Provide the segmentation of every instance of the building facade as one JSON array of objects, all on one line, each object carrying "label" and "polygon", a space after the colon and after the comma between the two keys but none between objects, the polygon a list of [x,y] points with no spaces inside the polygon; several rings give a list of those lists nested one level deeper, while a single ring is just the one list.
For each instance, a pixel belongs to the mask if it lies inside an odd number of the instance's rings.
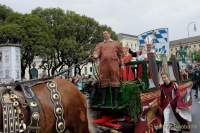
[{"label": "building facade", "polygon": [[186,38],[176,40],[170,41],[170,52],[169,56],[170,55],[174,54],[178,56],[178,52],[182,49],[185,49],[186,53],[186,60],[192,60],[193,56],[192,58],[193,53],[200,50],[200,36],[196,36],[192,37]]},{"label": "building facade", "polygon": [[20,44],[6,43],[4,44],[0,44],[0,82],[9,83],[9,82],[20,81],[21,79],[21,48],[20,49],[21,45]]},{"label": "building facade", "polygon": [[119,33],[118,36],[119,41],[121,42],[123,47],[128,47],[129,48],[134,52],[136,52],[137,51],[139,47],[138,42],[138,37],[134,35],[125,34],[123,33]]}]

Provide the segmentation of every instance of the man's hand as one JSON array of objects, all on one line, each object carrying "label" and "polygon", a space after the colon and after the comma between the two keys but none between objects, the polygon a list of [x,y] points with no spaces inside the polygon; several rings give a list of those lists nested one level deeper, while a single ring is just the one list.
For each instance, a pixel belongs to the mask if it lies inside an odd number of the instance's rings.
[{"label": "man's hand", "polygon": [[180,111],[180,109],[176,108],[176,112],[179,113]]}]

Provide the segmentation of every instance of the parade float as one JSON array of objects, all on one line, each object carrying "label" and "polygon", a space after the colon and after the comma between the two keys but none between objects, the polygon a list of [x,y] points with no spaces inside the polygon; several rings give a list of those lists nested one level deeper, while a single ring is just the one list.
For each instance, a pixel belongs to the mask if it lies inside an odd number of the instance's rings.
[{"label": "parade float", "polygon": [[[162,62],[155,60],[154,54],[149,54],[149,61],[131,61],[125,65],[131,65],[133,70],[135,74],[135,79],[130,81],[121,81],[120,94],[118,100],[119,105],[115,106],[112,102],[112,92],[111,88],[107,90],[106,101],[105,105],[101,105],[101,92],[97,92],[102,88],[96,88],[95,97],[90,99],[90,108],[92,111],[95,118],[93,122],[95,126],[97,131],[102,132],[111,132],[115,131],[129,133],[127,132],[132,132],[139,133],[148,132],[153,133],[162,130],[162,126],[161,122],[162,118],[162,112],[159,107],[159,101],[161,92],[160,91],[159,84],[162,83],[159,72],[164,67]],[[179,71],[177,66],[178,66],[175,56],[171,62],[167,62],[167,68],[170,74],[170,78],[174,81],[177,81],[179,84],[179,90],[181,94],[181,99],[178,103],[180,108],[179,113],[183,118],[187,114],[185,119],[191,122],[191,107],[192,103],[191,98],[191,89],[192,83],[189,81],[180,81],[180,76]],[[150,73],[155,73],[149,77],[148,74],[149,70],[148,69],[150,65],[151,67]]]},{"label": "parade float", "polygon": [[[179,86],[179,90],[181,95],[179,99],[178,106],[179,115],[184,119],[189,122],[191,122],[191,110],[192,100],[191,92],[192,82],[187,80],[188,81],[181,81],[180,78],[179,64],[174,54],[169,62],[163,53],[158,60],[154,52],[150,52],[146,55],[149,60],[138,60],[130,61],[125,64],[131,66],[132,70],[134,73],[134,80],[125,81],[121,81],[120,92],[118,99],[118,106],[114,105],[112,99],[112,88],[107,89],[106,96],[106,101],[104,105],[101,104],[101,87],[97,85],[92,89],[96,89],[95,94],[92,98],[89,99],[90,103],[90,108],[93,113],[94,120],[93,122],[96,128],[97,132],[116,132],[133,133],[131,132],[140,133],[146,133],[144,132],[153,133],[162,131],[162,111],[159,106],[160,102],[160,97],[161,93],[160,89],[160,85],[162,82],[160,73],[164,71],[164,72],[169,74],[170,79],[177,82]],[[166,52],[162,46],[159,50]]]}]

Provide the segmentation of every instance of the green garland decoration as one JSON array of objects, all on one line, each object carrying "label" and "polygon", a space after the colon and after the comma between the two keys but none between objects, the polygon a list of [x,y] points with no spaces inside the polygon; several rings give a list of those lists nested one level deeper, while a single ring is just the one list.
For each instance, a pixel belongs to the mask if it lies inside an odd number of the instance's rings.
[{"label": "green garland decoration", "polygon": [[148,70],[147,66],[147,62],[143,61],[145,62],[142,62],[142,80],[145,84],[145,89],[148,89],[149,88],[149,84],[148,73],[147,68]]},{"label": "green garland decoration", "polygon": [[129,114],[132,118],[132,119],[136,121],[138,115],[141,110],[140,98],[140,94],[144,88],[143,84],[138,81],[126,81],[128,82],[123,82],[121,86],[122,95],[121,98],[122,105],[126,105],[128,106],[127,110]]}]

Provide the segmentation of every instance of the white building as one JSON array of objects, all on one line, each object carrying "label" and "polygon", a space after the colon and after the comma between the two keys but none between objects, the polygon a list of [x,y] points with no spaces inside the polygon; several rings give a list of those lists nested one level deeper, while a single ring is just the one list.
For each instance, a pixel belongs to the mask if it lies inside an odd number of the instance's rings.
[{"label": "white building", "polygon": [[7,82],[20,81],[21,79],[21,48],[20,49],[21,45],[19,44],[6,43],[4,44],[0,44],[0,82]]},{"label": "white building", "polygon": [[85,76],[90,75],[94,75],[95,71],[95,69],[90,61],[87,65],[83,66],[83,69],[81,71],[81,75],[87,75]]},{"label": "white building", "polygon": [[[95,72],[95,68],[94,70],[93,66],[91,62],[87,63],[89,64],[83,65],[80,66],[81,70],[81,75],[86,75],[84,76],[93,75]],[[40,57],[36,56],[33,61],[33,64],[34,62],[36,66],[35,67],[38,71],[38,78],[41,78],[42,77],[42,73],[45,71],[41,68],[40,67],[42,60]],[[25,79],[28,80],[30,79],[29,73],[29,69],[27,66],[25,74]],[[72,77],[76,75],[74,75],[75,67],[72,67],[72,69],[70,75],[71,77],[72,75]],[[69,67],[65,66],[64,65],[63,70],[65,70]],[[46,73],[47,75],[47,70]],[[32,69],[32,66],[31,67]]]},{"label": "white building", "polygon": [[125,34],[123,33],[119,33],[118,36],[119,41],[121,42],[123,47],[128,47],[129,48],[134,52],[138,50],[139,46],[138,41],[138,37],[134,35]]},{"label": "white building", "polygon": [[200,49],[200,36],[196,36],[192,37],[186,38],[176,40],[170,41],[170,54],[168,55],[175,54],[176,54],[181,47],[186,48],[187,52],[187,59],[192,60],[192,53],[195,52],[199,51]]}]

